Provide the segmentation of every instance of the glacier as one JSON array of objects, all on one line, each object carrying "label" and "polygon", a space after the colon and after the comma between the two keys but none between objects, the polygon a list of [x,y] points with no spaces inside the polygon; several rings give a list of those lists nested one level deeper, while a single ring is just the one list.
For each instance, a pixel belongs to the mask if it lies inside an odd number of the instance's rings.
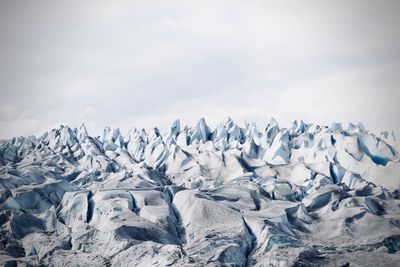
[{"label": "glacier", "polygon": [[243,128],[228,117],[212,130],[202,118],[193,127],[181,126],[177,119],[165,134],[156,128],[149,132],[135,128],[124,134],[117,128],[106,127],[101,136],[91,136],[84,125],[77,128],[62,126],[45,133],[39,137],[31,136],[0,140],[0,265],[5,266],[319,266],[396,266],[400,263],[400,167],[399,144],[392,132],[372,133],[361,124],[344,127],[339,122],[327,126],[295,121],[287,128],[281,128],[273,118],[266,128],[259,131],[255,123],[245,123]]}]

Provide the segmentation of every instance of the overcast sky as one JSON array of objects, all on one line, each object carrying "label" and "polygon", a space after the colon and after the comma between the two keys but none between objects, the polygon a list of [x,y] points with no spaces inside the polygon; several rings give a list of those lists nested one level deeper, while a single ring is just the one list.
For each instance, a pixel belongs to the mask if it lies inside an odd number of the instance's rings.
[{"label": "overcast sky", "polygon": [[400,130],[400,1],[254,1],[26,1],[6,0],[0,3],[0,138],[31,134],[39,134],[60,124],[78,126],[84,121],[91,134],[100,134],[100,129],[108,125],[124,129],[160,126],[163,130],[177,117],[184,124],[193,124],[202,116],[212,127],[229,115],[237,122],[256,121],[262,129],[273,115],[281,126],[288,126],[292,120],[299,119],[309,122],[328,124],[334,121],[364,123],[366,127],[376,132],[386,129]]}]

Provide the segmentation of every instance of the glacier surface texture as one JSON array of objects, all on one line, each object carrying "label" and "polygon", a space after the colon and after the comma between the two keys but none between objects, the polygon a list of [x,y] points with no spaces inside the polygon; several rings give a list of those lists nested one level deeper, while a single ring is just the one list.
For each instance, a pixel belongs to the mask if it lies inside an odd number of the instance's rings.
[{"label": "glacier surface texture", "polygon": [[338,123],[322,126],[296,121],[288,128],[280,128],[273,118],[265,129],[259,130],[253,122],[240,127],[228,117],[212,131],[202,118],[194,127],[181,127],[179,120],[175,121],[167,132],[162,133],[156,128],[150,132],[134,129],[123,135],[119,129],[106,128],[101,136],[91,136],[83,125],[78,128],[63,126],[39,136],[19,137],[0,141],[0,265],[9,266],[400,266],[400,163],[395,136],[387,132],[377,135],[366,130],[361,124],[344,126]]}]

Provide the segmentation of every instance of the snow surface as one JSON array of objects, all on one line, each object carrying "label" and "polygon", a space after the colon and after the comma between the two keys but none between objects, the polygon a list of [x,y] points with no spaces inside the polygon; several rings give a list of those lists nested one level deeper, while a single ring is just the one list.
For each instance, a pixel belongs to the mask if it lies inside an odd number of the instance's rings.
[{"label": "snow surface", "polygon": [[393,133],[384,132],[379,136],[369,132],[361,125],[350,125],[344,129],[340,123],[324,126],[295,121],[288,129],[280,128],[273,118],[265,129],[260,131],[253,122],[241,128],[228,117],[212,131],[203,118],[193,127],[181,127],[179,120],[173,123],[169,132],[163,134],[156,128],[148,134],[145,130],[132,129],[124,136],[119,129],[106,128],[100,137],[91,136],[83,125],[78,128],[62,126],[38,137],[21,137],[0,141],[0,263],[4,266],[271,266],[394,266],[400,263],[400,157],[395,148],[399,147]]}]

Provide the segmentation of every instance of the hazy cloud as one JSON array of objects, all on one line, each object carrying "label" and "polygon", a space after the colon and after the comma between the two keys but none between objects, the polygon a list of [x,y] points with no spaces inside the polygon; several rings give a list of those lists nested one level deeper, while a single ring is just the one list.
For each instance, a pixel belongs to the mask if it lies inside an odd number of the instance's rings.
[{"label": "hazy cloud", "polygon": [[374,131],[393,128],[400,131],[397,117],[400,112],[399,98],[400,70],[400,17],[400,5],[398,1],[281,1],[142,1],[16,1],[0,2],[0,138],[41,132],[62,123],[77,126],[84,120],[90,131],[99,132],[102,127],[109,125],[125,128],[160,126],[165,129],[177,116],[185,123],[193,123],[200,117],[206,117],[207,121],[214,125],[228,114],[239,122],[243,120],[256,121],[263,127],[270,116],[276,117],[281,124],[286,125],[292,120],[301,118],[307,121],[327,124],[334,121],[361,121]]}]

